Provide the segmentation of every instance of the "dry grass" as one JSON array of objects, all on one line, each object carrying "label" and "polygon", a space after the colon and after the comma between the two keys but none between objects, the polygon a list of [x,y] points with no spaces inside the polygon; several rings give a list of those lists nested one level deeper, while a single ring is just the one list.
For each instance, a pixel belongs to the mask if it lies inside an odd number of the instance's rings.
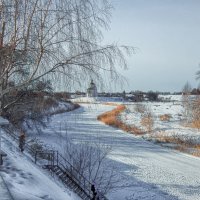
[{"label": "dry grass", "polygon": [[116,106],[120,105],[119,104],[111,102],[107,102],[105,103],[103,104],[105,105]]},{"label": "dry grass", "polygon": [[196,99],[198,100],[194,101],[192,107],[193,108],[192,112],[193,110],[192,115],[192,127],[194,128],[198,128],[199,130],[200,126],[200,99]]},{"label": "dry grass", "polygon": [[173,148],[179,151],[190,154],[194,156],[200,157],[200,144],[195,144],[194,141],[193,141],[189,139],[183,139],[179,136],[175,134],[171,135],[166,135],[165,131],[161,132],[156,136],[152,137],[157,143],[168,144],[166,143],[173,144],[174,144],[174,146]]},{"label": "dry grass", "polygon": [[103,114],[98,116],[97,118],[98,120],[103,122],[108,125],[119,128],[127,132],[133,133],[134,134],[143,134],[143,132],[139,129],[138,128],[133,126],[127,125],[118,119],[119,114],[127,108],[123,105],[118,105],[114,110],[104,113]]},{"label": "dry grass", "polygon": [[190,128],[193,128],[200,129],[200,120],[194,120],[190,122],[184,122],[183,121],[182,126]]},{"label": "dry grass", "polygon": [[191,127],[194,128],[200,129],[200,120],[196,119],[198,120],[193,120],[191,124]]},{"label": "dry grass", "polygon": [[198,157],[200,157],[200,152],[199,151],[197,152],[193,152],[192,155]]},{"label": "dry grass", "polygon": [[159,134],[155,135],[157,136],[152,136],[152,138],[156,139],[157,142],[164,143],[169,143],[179,145],[188,145],[192,142],[188,140],[185,140],[181,139],[178,135],[174,134],[170,135],[167,135],[164,131],[160,131]]},{"label": "dry grass", "polygon": [[178,145],[173,148],[181,152],[188,153],[189,153],[188,148],[187,146],[183,145]]},{"label": "dry grass", "polygon": [[118,127],[117,124],[121,122],[117,119],[117,118],[120,113],[125,110],[125,106],[121,105],[117,106],[114,110],[104,113],[101,115],[97,117],[97,119],[105,123],[105,124]]},{"label": "dry grass", "polygon": [[200,129],[200,100],[199,95],[194,99],[190,99],[189,97],[186,99],[185,100],[184,105],[183,103],[184,109],[184,115],[186,119],[187,123],[186,126],[193,128],[195,128]]},{"label": "dry grass", "polygon": [[147,132],[150,132],[148,133],[152,132],[154,124],[154,120],[152,115],[150,111],[149,113],[146,113],[143,117],[142,115],[141,121],[142,122],[140,122],[142,126],[146,128]]},{"label": "dry grass", "polygon": [[169,120],[173,117],[169,114],[164,114],[159,116],[160,121],[171,121]]}]

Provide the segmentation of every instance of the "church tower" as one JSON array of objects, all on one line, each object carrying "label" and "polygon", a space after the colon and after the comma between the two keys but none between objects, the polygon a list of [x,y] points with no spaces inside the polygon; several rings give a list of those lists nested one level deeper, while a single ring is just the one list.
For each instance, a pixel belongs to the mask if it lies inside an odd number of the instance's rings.
[{"label": "church tower", "polygon": [[98,96],[97,89],[97,88],[94,82],[93,81],[92,79],[89,86],[89,88],[87,90],[87,97],[97,97]]}]

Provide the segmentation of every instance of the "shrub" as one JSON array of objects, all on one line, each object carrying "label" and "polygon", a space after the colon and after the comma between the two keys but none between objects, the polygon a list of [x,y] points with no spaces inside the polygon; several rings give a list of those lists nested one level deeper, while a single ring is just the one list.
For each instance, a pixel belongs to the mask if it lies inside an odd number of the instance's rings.
[{"label": "shrub", "polygon": [[159,116],[160,121],[171,121],[169,120],[173,117],[169,114],[164,114]]},{"label": "shrub", "polygon": [[185,115],[185,117],[187,121],[187,125],[188,125],[194,128],[198,128],[199,130],[200,126],[200,100],[198,96],[196,99],[192,99],[191,96],[189,99],[189,96],[187,102],[183,104],[185,111],[185,113],[187,113],[187,115]]},{"label": "shrub", "polygon": [[151,109],[144,105],[142,107],[141,120],[140,122],[143,127],[145,127],[146,131],[148,132],[152,132],[154,124],[154,119]]},{"label": "shrub", "polygon": [[103,122],[108,125],[115,127],[117,127],[127,132],[133,133],[136,134],[143,134],[143,132],[141,130],[134,126],[127,125],[118,119],[119,114],[125,110],[127,108],[123,105],[119,105],[118,107],[113,110],[105,113],[97,117],[97,119]]},{"label": "shrub", "polygon": [[192,102],[192,127],[197,128],[199,129],[200,127],[200,100],[198,97],[196,100]]},{"label": "shrub", "polygon": [[142,114],[145,112],[146,108],[147,107],[143,104],[135,104],[134,110],[136,110],[134,111]]},{"label": "shrub", "polygon": [[153,116],[151,112],[147,112],[149,113],[144,113],[146,114],[142,116],[141,121],[141,125],[144,126],[149,133],[152,132],[154,124],[154,121]]}]

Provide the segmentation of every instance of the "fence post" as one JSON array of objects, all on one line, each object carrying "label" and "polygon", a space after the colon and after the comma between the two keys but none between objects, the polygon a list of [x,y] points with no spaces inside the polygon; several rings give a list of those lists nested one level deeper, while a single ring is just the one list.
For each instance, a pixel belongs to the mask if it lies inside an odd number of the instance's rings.
[{"label": "fence post", "polygon": [[53,151],[53,165],[54,167],[55,157],[55,151]]},{"label": "fence post", "polygon": [[58,157],[59,155],[57,150],[57,152],[57,167],[58,165]]},{"label": "fence post", "polygon": [[35,153],[35,165],[37,161],[37,150]]},{"label": "fence post", "polygon": [[50,154],[49,152],[50,160],[50,165],[53,166],[53,156],[52,151]]},{"label": "fence post", "polygon": [[48,155],[47,159],[48,161],[48,165],[51,165],[51,156],[48,152],[47,156]]}]

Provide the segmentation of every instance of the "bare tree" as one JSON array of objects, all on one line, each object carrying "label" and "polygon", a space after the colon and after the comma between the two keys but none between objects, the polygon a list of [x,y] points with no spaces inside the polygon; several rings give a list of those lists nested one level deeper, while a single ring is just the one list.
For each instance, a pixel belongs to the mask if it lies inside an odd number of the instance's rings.
[{"label": "bare tree", "polygon": [[[99,140],[95,141],[83,141],[76,145],[68,135],[63,141],[62,137],[62,147],[64,156],[72,165],[77,172],[79,177],[75,177],[81,181],[82,177],[84,177],[92,183],[98,189],[101,194],[105,194],[112,190],[117,188],[124,184],[123,179],[120,179],[119,175],[116,174],[114,166],[107,158],[108,155],[112,149],[112,147],[105,144]],[[77,176],[76,172],[74,175]],[[71,173],[73,174],[73,169]]]},{"label": "bare tree", "polygon": [[191,95],[192,88],[189,82],[186,82],[186,83],[183,88],[182,93],[182,103],[184,108],[183,113],[184,116],[187,122],[187,123],[191,122],[192,118],[192,100],[190,95]]},{"label": "bare tree", "polygon": [[185,95],[190,95],[190,94],[192,90],[191,84],[187,81],[182,90],[184,96]]},{"label": "bare tree", "polygon": [[197,96],[192,103],[192,112],[191,110],[192,114],[192,125],[195,129],[196,128],[200,129],[200,100],[199,96]]},{"label": "bare tree", "polygon": [[52,80],[57,83],[62,83],[73,85],[75,82],[80,83],[88,77],[94,77],[102,82],[104,72],[109,72],[112,79],[116,80],[118,74],[115,67],[117,62],[121,67],[126,67],[126,63],[123,55],[124,51],[129,54],[133,49],[125,46],[119,47],[114,44],[103,46],[101,45],[102,35],[101,28],[108,28],[108,24],[110,16],[110,12],[112,7],[108,0],[59,0],[55,1],[51,0],[0,0],[0,113],[9,106],[17,100],[8,103],[4,100],[4,96],[28,86],[41,79]]},{"label": "bare tree", "polygon": [[[183,88],[183,98],[182,96],[184,110],[183,111],[184,116],[186,120],[187,124],[191,124],[194,128],[200,128],[200,111],[199,107],[200,103],[199,96],[198,94],[195,98],[191,96],[192,88],[189,82],[187,82]],[[198,70],[196,74],[196,79],[199,80],[200,78],[200,70]],[[198,85],[197,90],[198,92],[200,84]]]}]

